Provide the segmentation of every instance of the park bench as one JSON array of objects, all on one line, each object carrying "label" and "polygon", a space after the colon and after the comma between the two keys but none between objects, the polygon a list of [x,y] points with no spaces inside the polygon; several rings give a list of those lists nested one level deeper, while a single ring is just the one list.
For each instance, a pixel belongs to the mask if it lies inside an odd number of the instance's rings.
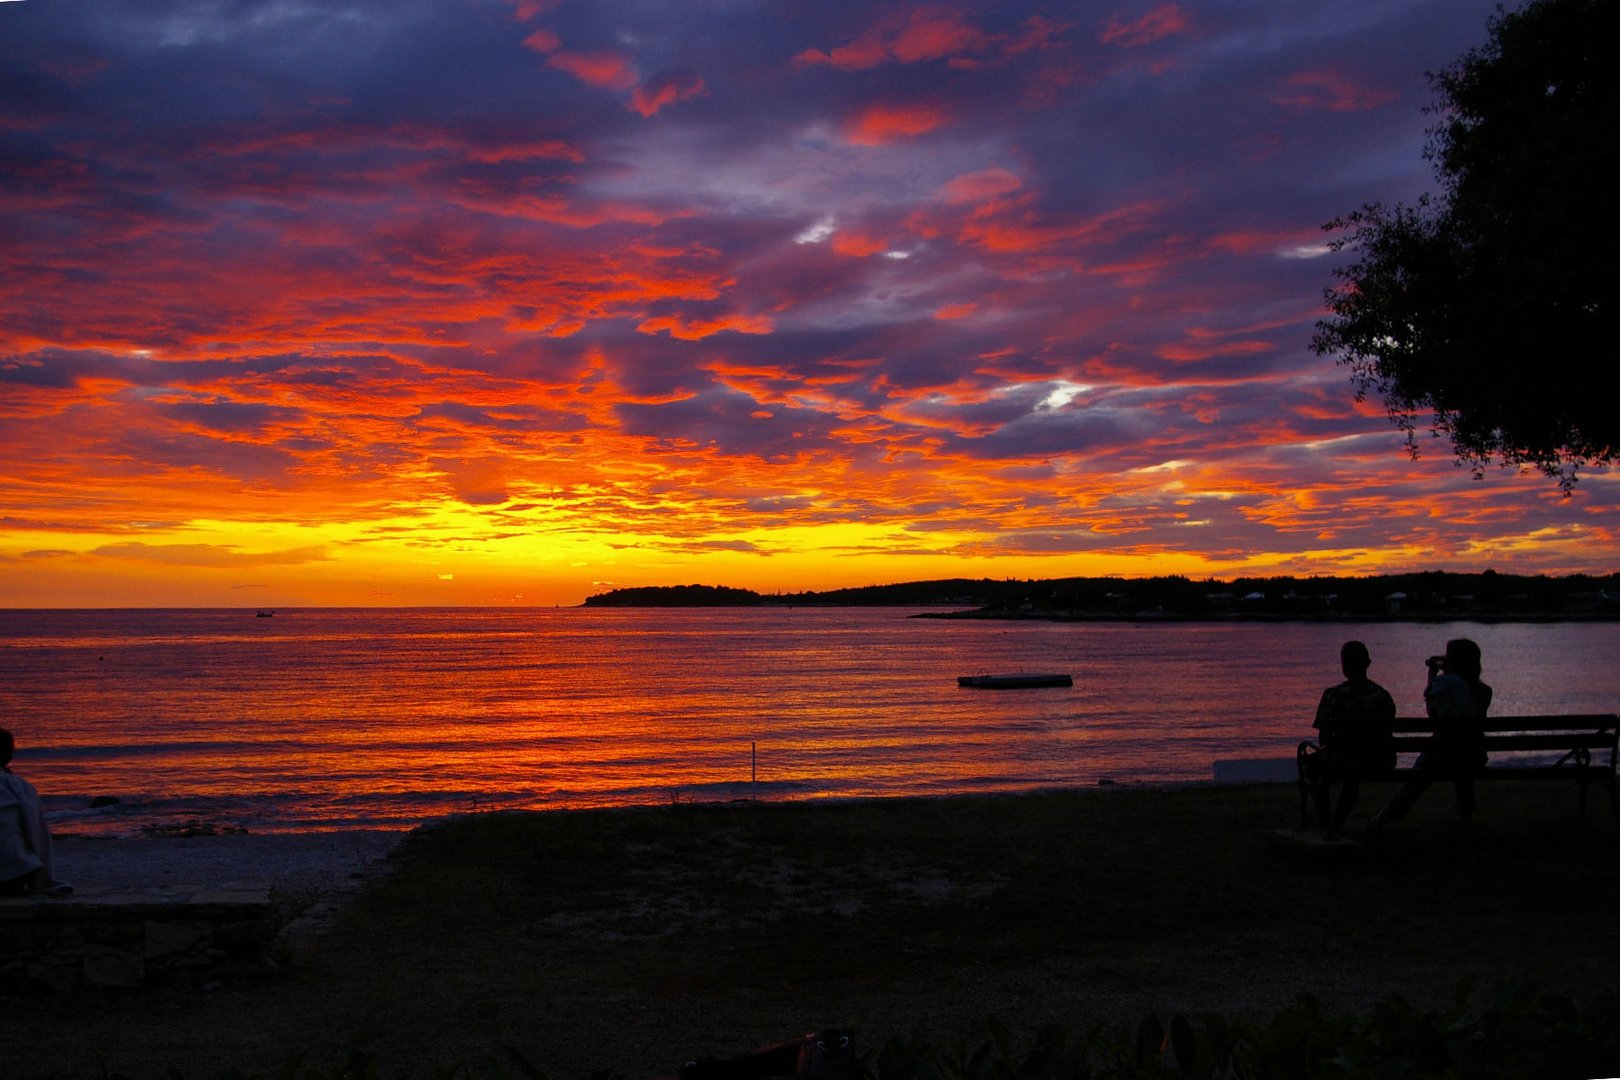
[{"label": "park bench", "polygon": [[[1616,822],[1620,826],[1620,802],[1616,789],[1616,771],[1620,756],[1620,722],[1614,714],[1585,714],[1579,715],[1509,716],[1488,717],[1483,725],[1487,764],[1459,775],[1479,781],[1502,780],[1574,780],[1579,786],[1581,814],[1585,812],[1587,788],[1595,781],[1605,787]],[[1301,829],[1307,828],[1314,789],[1321,784],[1355,780],[1363,783],[1401,782],[1419,775],[1416,769],[1398,762],[1397,768],[1352,770],[1340,764],[1324,769],[1317,741],[1305,740],[1298,746],[1297,761]],[[1426,718],[1397,718],[1393,725],[1393,746],[1398,755],[1414,755],[1426,748],[1434,732],[1434,722]],[[1451,773],[1435,777],[1442,782],[1452,780],[1459,774]]]}]

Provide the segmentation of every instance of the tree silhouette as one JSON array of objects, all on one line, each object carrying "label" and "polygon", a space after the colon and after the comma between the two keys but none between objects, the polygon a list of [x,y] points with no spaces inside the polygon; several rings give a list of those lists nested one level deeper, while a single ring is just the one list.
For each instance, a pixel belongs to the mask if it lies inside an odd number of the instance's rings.
[{"label": "tree silhouette", "polygon": [[1334,251],[1353,251],[1356,261],[1335,271],[1342,283],[1325,291],[1331,317],[1319,322],[1312,349],[1350,367],[1358,402],[1373,393],[1382,398],[1416,458],[1420,418],[1427,414],[1435,437],[1449,437],[1458,459],[1480,476],[1491,461],[1546,472],[1568,494],[1582,466],[1610,463],[1620,456],[1620,417],[1608,387],[1620,236],[1615,207],[1615,163],[1620,160],[1620,65],[1613,62],[1619,4],[1612,0],[1534,0],[1516,13],[1499,10],[1489,23],[1490,42],[1429,79],[1441,96],[1425,157],[1432,162],[1443,192],[1414,206],[1370,204],[1330,223]]}]

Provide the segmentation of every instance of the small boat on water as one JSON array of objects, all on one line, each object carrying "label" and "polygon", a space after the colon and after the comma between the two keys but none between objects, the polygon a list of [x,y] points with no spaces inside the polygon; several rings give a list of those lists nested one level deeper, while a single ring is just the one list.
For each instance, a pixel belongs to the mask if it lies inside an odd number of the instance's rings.
[{"label": "small boat on water", "polygon": [[1052,673],[1014,674],[992,675],[991,674],[958,676],[958,685],[964,687],[998,689],[1048,687],[1069,687],[1074,684],[1070,674]]},{"label": "small boat on water", "polygon": [[276,612],[263,609],[257,611],[256,617],[261,618],[273,617]]}]

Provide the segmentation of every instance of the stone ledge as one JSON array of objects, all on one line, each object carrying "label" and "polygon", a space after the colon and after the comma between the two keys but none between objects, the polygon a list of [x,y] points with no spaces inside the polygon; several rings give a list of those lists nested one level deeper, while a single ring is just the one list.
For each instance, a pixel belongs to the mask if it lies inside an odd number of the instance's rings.
[{"label": "stone ledge", "polygon": [[79,891],[62,898],[8,897],[0,898],[0,920],[33,918],[47,914],[97,916],[118,910],[146,908],[157,908],[167,911],[177,909],[267,907],[270,903],[271,886],[267,884],[231,884],[206,888],[183,886],[172,886],[145,890]]},{"label": "stone ledge", "polygon": [[169,887],[144,891],[87,892],[56,899],[24,897],[0,899],[0,991],[123,989],[172,984],[215,985],[227,979],[263,978],[281,967],[276,944],[276,915],[268,885],[231,884],[211,887]]}]

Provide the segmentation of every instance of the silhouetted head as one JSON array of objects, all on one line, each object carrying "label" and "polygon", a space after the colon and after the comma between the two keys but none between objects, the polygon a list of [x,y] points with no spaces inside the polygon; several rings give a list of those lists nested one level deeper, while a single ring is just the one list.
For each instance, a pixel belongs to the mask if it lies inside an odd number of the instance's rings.
[{"label": "silhouetted head", "polygon": [[1448,673],[1456,674],[1472,681],[1477,681],[1480,677],[1482,668],[1480,648],[1474,641],[1464,638],[1448,640],[1445,652],[1445,668]]},{"label": "silhouetted head", "polygon": [[8,766],[14,752],[15,745],[13,736],[9,730],[0,727],[0,769]]},{"label": "silhouetted head", "polygon": [[1371,662],[1368,648],[1360,641],[1352,640],[1344,643],[1341,649],[1341,668],[1347,679],[1364,678]]}]

